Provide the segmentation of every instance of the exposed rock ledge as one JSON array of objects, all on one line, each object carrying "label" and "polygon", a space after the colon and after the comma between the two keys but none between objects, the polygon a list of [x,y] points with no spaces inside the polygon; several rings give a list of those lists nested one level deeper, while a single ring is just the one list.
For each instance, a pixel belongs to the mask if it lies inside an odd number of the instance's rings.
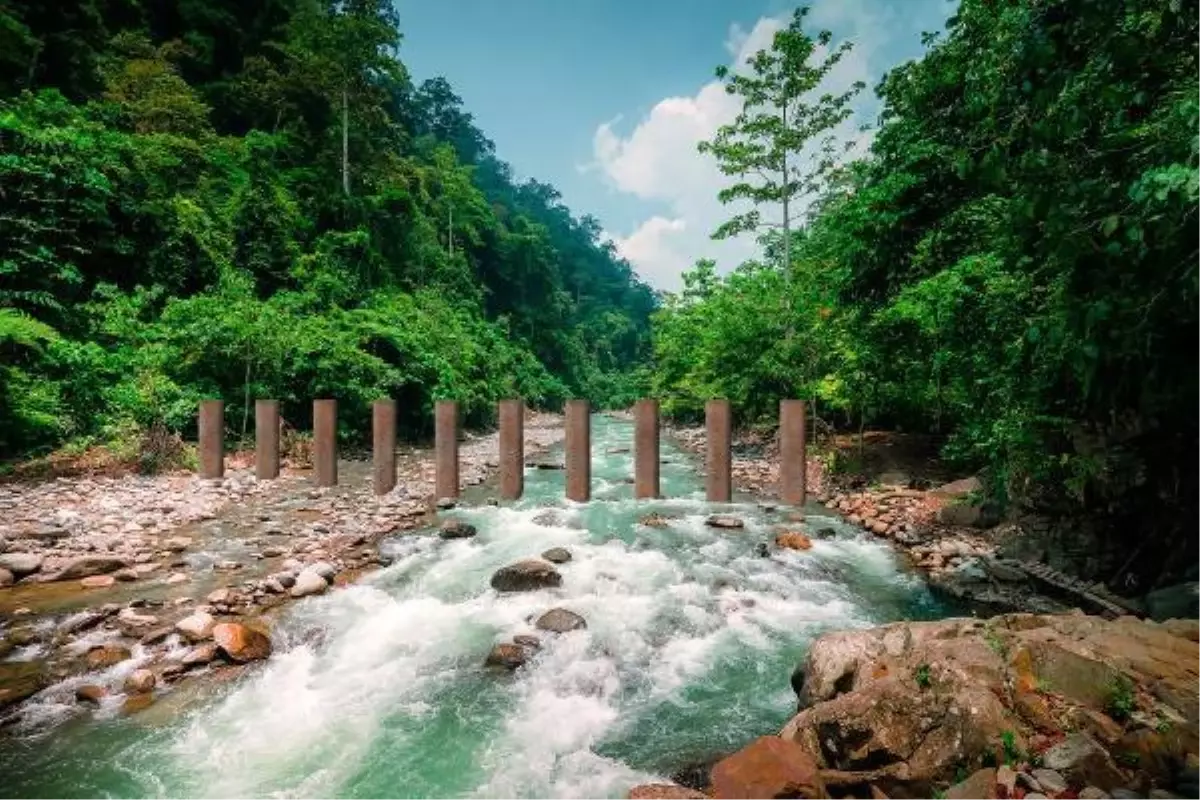
[{"label": "exposed rock ledge", "polygon": [[962,618],[931,622],[903,622],[872,629],[824,634],[815,641],[792,683],[799,688],[800,710],[778,735],[786,746],[770,748],[760,739],[714,766],[707,792],[712,797],[937,797],[1146,797],[1197,796],[1199,629],[1197,621],[1171,620],[1162,624],[1126,617],[1110,620],[1076,613],[1063,615],[1009,614],[985,620]]}]

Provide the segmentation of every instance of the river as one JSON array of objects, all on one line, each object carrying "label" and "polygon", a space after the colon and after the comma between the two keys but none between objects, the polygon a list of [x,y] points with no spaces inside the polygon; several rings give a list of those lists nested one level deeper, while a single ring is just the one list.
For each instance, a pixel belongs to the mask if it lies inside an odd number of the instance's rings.
[{"label": "river", "polygon": [[[756,552],[784,517],[750,498],[719,508],[746,521],[745,530],[709,529],[700,475],[691,456],[663,441],[662,501],[632,500],[632,424],[598,414],[593,420],[593,502],[582,505],[564,501],[562,471],[529,469],[524,500],[504,508],[471,502],[449,513],[478,526],[476,538],[445,542],[428,531],[389,539],[381,548],[395,561],[353,586],[298,602],[285,612],[273,632],[277,652],[261,669],[235,683],[211,686],[187,699],[166,697],[138,716],[78,719],[53,728],[10,732],[0,740],[0,795],[11,797],[182,796],[215,797],[622,797],[634,783],[664,779],[676,769],[740,747],[756,736],[777,731],[796,707],[789,676],[813,638],[824,630],[946,615],[917,576],[903,569],[889,547],[811,505],[804,528],[836,532],[804,552],[771,549],[769,558]],[[553,547],[567,547],[574,559],[560,567],[562,587],[540,592],[499,595],[488,586],[495,569]],[[523,633],[540,635],[543,649],[512,675],[484,668],[491,645]],[[533,630],[532,619],[555,606],[583,615],[588,629],[555,636]],[[676,517],[669,528],[650,528],[636,521],[651,511]],[[553,525],[534,518],[556,509]]]}]

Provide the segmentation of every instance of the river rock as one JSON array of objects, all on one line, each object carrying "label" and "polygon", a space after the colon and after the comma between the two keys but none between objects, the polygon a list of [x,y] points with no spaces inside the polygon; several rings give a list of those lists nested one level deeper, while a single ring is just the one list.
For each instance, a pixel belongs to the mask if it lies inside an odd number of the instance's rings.
[{"label": "river rock", "polygon": [[43,555],[32,553],[6,553],[0,555],[0,568],[5,569],[18,579],[27,575],[37,572],[41,569],[44,559]]},{"label": "river rock", "polygon": [[295,575],[289,572],[279,572],[268,575],[268,580],[272,580],[276,582],[285,589],[290,589],[295,585],[296,579]]},{"label": "river rock", "polygon": [[500,592],[531,591],[561,586],[562,577],[549,562],[538,559],[527,559],[503,567],[491,576],[490,586]]},{"label": "river rock", "polygon": [[213,640],[225,657],[234,662],[243,663],[267,658],[271,654],[272,648],[269,637],[263,633],[240,623],[222,623],[215,626],[212,631]]},{"label": "river rock", "polygon": [[212,592],[207,595],[206,599],[209,604],[218,605],[230,605],[235,601],[236,597],[235,591],[228,587],[223,587]]},{"label": "river rock", "polygon": [[[1093,739],[1085,733],[1073,733],[1043,754],[1042,761],[1045,768],[1060,773],[1072,786],[1081,787],[1089,785],[1108,790],[1121,786],[1125,783],[1124,777],[1107,752]],[[1042,789],[1049,789],[1043,782]]]},{"label": "river rock", "polygon": [[314,572],[321,577],[328,583],[332,583],[337,575],[337,570],[331,563],[324,561],[317,561],[306,567],[304,571],[309,571]]},{"label": "river rock", "polygon": [[296,577],[295,582],[289,592],[292,597],[298,598],[316,594],[320,594],[327,590],[329,584],[321,575],[314,571],[305,568]]},{"label": "river rock", "polygon": [[90,576],[108,573],[131,566],[127,560],[120,557],[105,555],[89,555],[75,558],[69,562],[61,569],[45,580],[60,581],[85,578]]},{"label": "river rock", "polygon": [[457,500],[448,497],[438,498],[435,504],[438,509],[445,510],[453,509],[457,504]]},{"label": "river rock", "polygon": [[216,644],[212,642],[206,642],[191,649],[184,654],[181,659],[181,664],[185,667],[194,667],[208,664],[216,659],[218,655],[218,648]]},{"label": "river rock", "polygon": [[626,796],[631,800],[707,800],[707,796],[694,790],[675,784],[644,784],[633,787]]},{"label": "river rock", "polygon": [[458,519],[447,519],[440,524],[438,534],[440,538],[449,540],[469,538],[474,537],[477,533],[475,526]]},{"label": "river rock", "polygon": [[216,622],[215,618],[207,612],[198,611],[176,622],[174,629],[190,642],[198,642],[210,638]]},{"label": "river rock", "polygon": [[560,608],[555,608],[547,612],[537,619],[535,627],[541,630],[545,630],[557,633],[563,633],[587,628],[586,620],[581,616],[568,610]]},{"label": "river rock", "polygon": [[80,579],[80,585],[85,589],[108,588],[115,584],[116,580],[112,575],[95,575]]},{"label": "river rock", "polygon": [[812,542],[805,534],[798,532],[784,532],[779,534],[775,538],[775,542],[776,546],[786,549],[799,550],[809,550],[812,546]]},{"label": "river rock", "polygon": [[639,524],[649,527],[658,528],[667,528],[670,524],[671,518],[662,514],[656,513],[652,513],[639,518]]},{"label": "river rock", "polygon": [[87,653],[86,662],[89,669],[105,669],[126,660],[131,657],[131,651],[124,646],[112,644],[106,644],[91,648]]},{"label": "river rock", "polygon": [[736,753],[718,762],[712,769],[713,797],[718,798],[819,798],[828,796],[817,765],[806,750],[793,742],[775,736],[763,736]]},{"label": "river rock", "polygon": [[542,558],[554,564],[560,564],[569,562],[572,558],[572,554],[567,549],[560,547],[555,547],[547,550],[541,554]]},{"label": "river rock", "polygon": [[712,515],[707,518],[705,522],[710,527],[721,529],[739,529],[744,528],[744,522],[740,518],[730,515]]},{"label": "river rock", "polygon": [[525,663],[528,657],[527,649],[516,644],[501,643],[494,646],[485,660],[485,665],[491,667],[499,667],[514,671]]},{"label": "river rock", "polygon": [[513,642],[521,647],[533,650],[538,650],[542,646],[538,637],[526,634],[520,634],[513,637]]},{"label": "river rock", "polygon": [[121,710],[123,714],[128,715],[136,714],[152,705],[154,701],[154,696],[150,693],[144,693],[142,694],[130,694],[123,700]]},{"label": "river rock", "polygon": [[85,684],[76,688],[75,693],[75,698],[77,702],[87,702],[95,705],[99,705],[104,697],[108,696],[108,691],[105,687],[94,684]]},{"label": "river rock", "polygon": [[1056,770],[1042,768],[1034,768],[1030,774],[1035,788],[1051,795],[1057,795],[1068,790],[1068,784],[1064,777]]},{"label": "river rock", "polygon": [[952,786],[946,791],[945,796],[948,800],[977,800],[981,798],[996,798],[996,768],[983,768],[973,773],[965,780]]},{"label": "river rock", "polygon": [[138,580],[142,574],[134,567],[117,570],[111,576],[117,581],[126,582],[130,582]]},{"label": "river rock", "polygon": [[7,569],[0,567],[0,588],[12,586],[15,580],[14,575]]},{"label": "river rock", "polygon": [[126,693],[133,694],[140,694],[152,691],[156,684],[157,680],[155,674],[148,669],[136,669],[126,679],[123,687]]},{"label": "river rock", "polygon": [[0,709],[13,705],[35,694],[48,686],[50,681],[43,669],[43,665],[36,661],[18,661],[14,662],[0,662]]},{"label": "river rock", "polygon": [[[1175,759],[1195,749],[1198,709],[1196,670],[1200,646],[1157,625],[1125,616],[1112,621],[1077,613],[1064,615],[1008,614],[983,620],[961,619],[893,624],[869,630],[824,634],[814,641],[801,670],[800,711],[781,733],[813,754],[822,769],[836,772],[842,785],[873,783],[892,795],[894,790],[922,795],[955,778],[959,766],[995,757],[997,743],[1010,735],[1014,746],[1025,751],[1040,727],[1057,724],[1055,720],[1083,719],[1080,709],[1101,710],[1108,701],[1114,674],[1123,674],[1137,689],[1134,698],[1152,695],[1178,734]],[[1076,789],[1089,784],[1107,790],[1121,779],[1106,751],[1084,733],[1075,733],[1043,755],[1044,768],[1059,770]],[[1024,699],[1038,699],[1041,686],[1052,687],[1055,713],[1042,714]],[[920,691],[913,676],[925,671],[932,689]]]}]

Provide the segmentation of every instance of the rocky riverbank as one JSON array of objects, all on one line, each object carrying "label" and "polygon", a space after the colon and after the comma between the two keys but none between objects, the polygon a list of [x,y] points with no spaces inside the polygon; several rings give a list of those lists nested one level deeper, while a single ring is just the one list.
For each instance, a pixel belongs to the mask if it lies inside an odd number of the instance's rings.
[{"label": "rocky riverbank", "polygon": [[701,787],[637,787],[630,797],[760,797],[1165,798],[1198,796],[1198,671],[1200,629],[1195,620],[1157,623],[1124,617],[1112,621],[1077,613],[1065,615],[1004,614],[988,620],[960,619],[888,625],[873,629],[825,634],[816,640],[793,680],[799,699],[798,712],[776,736],[765,736],[711,767]]},{"label": "rocky riverbank", "polygon": [[[903,471],[883,471],[873,481],[832,475],[821,460],[810,457],[806,467],[809,496],[868,533],[889,540],[928,580],[935,589],[990,614],[1007,612],[1064,613],[1076,608],[1110,617],[1141,611],[1138,603],[1114,595],[1101,584],[1085,584],[1051,569],[1044,564],[1001,557],[1003,544],[1021,535],[1020,527],[1002,521],[977,499],[981,486],[974,477],[938,483]],[[754,432],[740,432],[734,436],[732,471],[735,490],[769,500],[778,496],[778,441]],[[699,427],[682,427],[667,431],[683,448],[702,457],[705,446],[705,430]]]},{"label": "rocky riverbank", "polygon": [[[434,507],[434,462],[430,449],[412,449],[399,454],[397,488],[382,497],[371,492],[369,463],[342,462],[340,486],[314,489],[308,469],[286,466],[278,480],[257,482],[246,458],[230,457],[223,481],[206,481],[189,474],[72,478],[0,486],[0,713],[0,724],[37,724],[72,716],[91,706],[99,713],[136,712],[176,685],[196,676],[235,672],[270,654],[270,616],[294,598],[320,593],[382,563],[375,545],[386,534],[427,525]],[[468,435],[460,447],[460,478],[466,487],[485,482],[499,463],[497,435]],[[561,419],[554,415],[530,414],[525,422],[526,450],[533,457],[562,437]]]}]

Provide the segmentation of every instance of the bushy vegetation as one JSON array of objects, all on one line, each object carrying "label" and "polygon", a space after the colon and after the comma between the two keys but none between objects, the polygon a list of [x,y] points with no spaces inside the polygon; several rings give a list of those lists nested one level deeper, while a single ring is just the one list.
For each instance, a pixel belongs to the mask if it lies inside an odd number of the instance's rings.
[{"label": "bushy vegetation", "polygon": [[[1197,22],[1193,7],[1168,0],[1005,2],[964,0],[943,36],[930,37],[925,57],[894,69],[876,88],[884,107],[868,157],[849,164],[821,157],[814,173],[785,172],[803,143],[820,154],[820,102],[811,107],[809,128],[788,135],[747,115],[736,124],[749,146],[731,156],[711,147],[726,170],[745,180],[762,168],[785,171],[773,190],[742,191],[739,196],[769,202],[811,187],[807,218],[785,243],[778,229],[765,235],[766,256],[720,279],[710,263],[699,263],[656,317],[654,390],[673,415],[697,417],[707,397],[727,395],[748,420],[774,417],[781,396],[809,398],[818,416],[846,427],[887,426],[946,435],[945,456],[965,468],[982,469],[999,501],[1036,500],[1041,507],[1099,512],[1133,541],[1146,534],[1164,559],[1173,541],[1195,553],[1197,416],[1197,222],[1198,182]],[[792,30],[775,39],[780,54],[810,53]],[[789,97],[788,87],[777,78],[766,97]]]},{"label": "bushy vegetation", "polygon": [[399,21],[387,0],[182,0],[177,3],[14,0],[0,12],[0,458],[161,426],[190,434],[200,397],[224,397],[230,433],[245,432],[254,397],[279,397],[287,421],[306,428],[312,397],[337,397],[347,437],[366,430],[371,400],[395,397],[403,434],[426,431],[435,398],[459,399],[469,423],[490,419],[495,399],[519,394],[535,405],[553,407],[572,395],[603,405],[622,405],[638,393],[633,368],[648,352],[648,319],[656,298],[600,238],[596,220],[571,216],[553,187],[535,181],[517,182],[443,79],[413,85],[403,64]]}]

